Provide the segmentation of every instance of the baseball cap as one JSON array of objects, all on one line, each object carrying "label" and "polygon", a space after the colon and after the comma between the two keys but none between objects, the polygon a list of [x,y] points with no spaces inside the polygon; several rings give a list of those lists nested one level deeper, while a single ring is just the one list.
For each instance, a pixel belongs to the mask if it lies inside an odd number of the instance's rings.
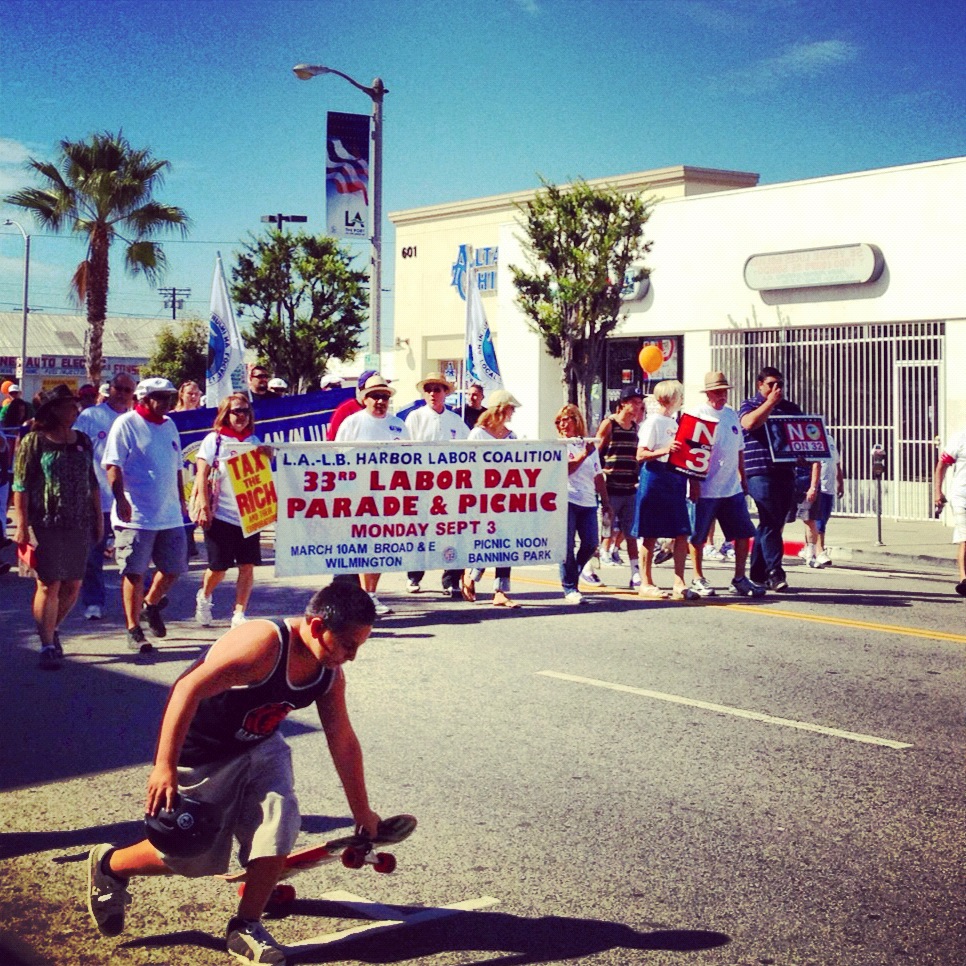
[{"label": "baseball cap", "polygon": [[162,377],[148,377],[140,381],[137,386],[135,392],[136,398],[140,400],[152,394],[158,394],[165,393],[176,394],[177,390],[169,380]]},{"label": "baseball cap", "polygon": [[640,388],[633,386],[626,386],[621,391],[619,399],[621,403],[635,399],[639,399],[643,400],[644,396],[643,392]]},{"label": "baseball cap", "polygon": [[270,379],[268,385],[270,389],[288,389],[288,385],[286,381],[278,377]]},{"label": "baseball cap", "polygon": [[329,387],[334,388],[341,388],[342,384],[342,377],[336,374],[329,374],[322,377],[320,381],[320,388],[324,389]]}]

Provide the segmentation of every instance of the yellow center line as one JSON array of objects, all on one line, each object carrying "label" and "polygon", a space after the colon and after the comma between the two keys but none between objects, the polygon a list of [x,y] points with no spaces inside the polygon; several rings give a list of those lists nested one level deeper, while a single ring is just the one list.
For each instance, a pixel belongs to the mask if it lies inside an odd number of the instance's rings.
[{"label": "yellow center line", "polygon": [[[690,602],[684,606],[704,605],[756,614],[758,616],[781,618],[913,637],[962,643],[966,643],[966,635],[899,625],[894,625],[835,617],[805,614],[788,610],[775,609],[769,606],[725,602],[722,598],[697,602]],[[637,592],[618,587],[595,587],[591,593],[627,597],[638,601]],[[531,577],[518,577],[515,572],[513,576],[514,581],[542,586],[559,587],[559,582]]]}]

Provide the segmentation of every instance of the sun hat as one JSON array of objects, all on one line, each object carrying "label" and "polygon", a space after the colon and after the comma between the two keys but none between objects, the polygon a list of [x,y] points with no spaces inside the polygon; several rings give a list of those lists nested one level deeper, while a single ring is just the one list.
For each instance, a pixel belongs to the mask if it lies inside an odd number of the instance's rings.
[{"label": "sun hat", "polygon": [[733,388],[730,384],[722,371],[710,371],[705,374],[703,392]]},{"label": "sun hat", "polygon": [[363,403],[364,399],[373,392],[378,390],[388,393],[391,397],[396,392],[380,374],[375,373],[368,378],[363,386],[357,390],[357,399],[359,403]]},{"label": "sun hat", "polygon": [[161,377],[148,377],[140,381],[137,386],[135,391],[135,395],[138,400],[142,400],[149,395],[156,394],[176,394],[177,390],[168,379]]},{"label": "sun hat", "polygon": [[436,384],[445,386],[447,393],[453,393],[457,387],[439,372],[431,372],[421,381],[416,384],[416,389],[422,392],[427,384]]},{"label": "sun hat", "polygon": [[42,399],[35,414],[37,418],[43,421],[50,410],[57,404],[62,401],[67,400],[76,402],[79,398],[68,385],[63,383],[55,386],[43,394]]},{"label": "sun hat", "polygon": [[336,374],[329,374],[323,376],[320,381],[320,389],[333,388],[342,388],[342,377]]},{"label": "sun hat", "polygon": [[485,400],[485,404],[488,408],[492,408],[502,405],[510,406],[514,408],[521,408],[521,403],[508,391],[504,389],[499,389],[490,393]]}]

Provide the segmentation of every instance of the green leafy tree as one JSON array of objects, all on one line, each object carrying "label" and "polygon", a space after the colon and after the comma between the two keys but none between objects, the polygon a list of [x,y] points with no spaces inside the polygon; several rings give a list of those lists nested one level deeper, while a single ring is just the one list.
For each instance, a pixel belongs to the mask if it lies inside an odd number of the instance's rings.
[{"label": "green leafy tree", "polygon": [[186,381],[194,381],[204,390],[206,374],[208,343],[208,324],[196,317],[182,320],[178,329],[171,325],[165,325],[158,333],[155,352],[142,368],[142,374],[167,378],[177,387]]},{"label": "green leafy tree", "polygon": [[244,340],[255,351],[260,361],[300,391],[319,380],[330,359],[347,359],[363,348],[359,339],[368,310],[367,275],[350,267],[354,257],[329,236],[316,237],[302,231],[291,235],[274,229],[248,243],[232,271],[232,296],[241,317],[250,324]]},{"label": "green leafy tree", "polygon": [[649,272],[640,265],[652,246],[642,235],[652,209],[652,202],[608,188],[594,188],[581,179],[563,188],[542,180],[543,187],[529,203],[519,206],[523,219],[528,268],[511,267],[518,302],[531,329],[541,336],[551,356],[561,360],[566,399],[579,406],[592,426],[591,387],[601,372],[606,338],[623,320],[621,294],[632,266],[637,269],[630,277],[640,282]]},{"label": "green leafy tree", "polygon": [[134,149],[121,132],[92,134],[87,141],[60,141],[60,156],[55,163],[30,159],[27,166],[42,178],[43,187],[26,187],[5,198],[6,202],[28,210],[42,227],[57,232],[65,231],[86,236],[87,250],[71,281],[71,290],[79,303],[86,303],[89,334],[86,363],[88,381],[99,384],[103,365],[103,327],[107,312],[111,247],[116,241],[124,246],[125,267],[132,275],[143,274],[151,285],[156,285],[165,268],[165,256],[160,244],[152,239],[160,232],[173,230],[185,235],[190,222],[182,209],[159,203],[152,196],[161,185],[170,162],[154,158],[147,149]]}]

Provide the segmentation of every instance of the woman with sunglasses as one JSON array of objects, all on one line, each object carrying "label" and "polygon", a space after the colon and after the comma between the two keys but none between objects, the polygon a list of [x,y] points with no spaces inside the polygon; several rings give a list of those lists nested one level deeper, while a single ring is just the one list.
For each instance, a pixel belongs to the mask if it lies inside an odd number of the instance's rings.
[{"label": "woman with sunglasses", "polygon": [[212,596],[230,567],[237,566],[238,574],[231,627],[236,627],[246,621],[245,612],[251,595],[254,579],[254,566],[261,564],[260,533],[244,536],[236,502],[225,466],[226,461],[237,454],[254,450],[270,456],[271,449],[262,445],[260,439],[254,435],[254,415],[249,397],[244,392],[236,392],[225,398],[218,407],[212,430],[201,442],[196,458],[197,487],[203,501],[198,513],[198,523],[204,530],[208,564],[201,587],[197,593],[195,619],[201,626],[210,626],[213,621]]}]

